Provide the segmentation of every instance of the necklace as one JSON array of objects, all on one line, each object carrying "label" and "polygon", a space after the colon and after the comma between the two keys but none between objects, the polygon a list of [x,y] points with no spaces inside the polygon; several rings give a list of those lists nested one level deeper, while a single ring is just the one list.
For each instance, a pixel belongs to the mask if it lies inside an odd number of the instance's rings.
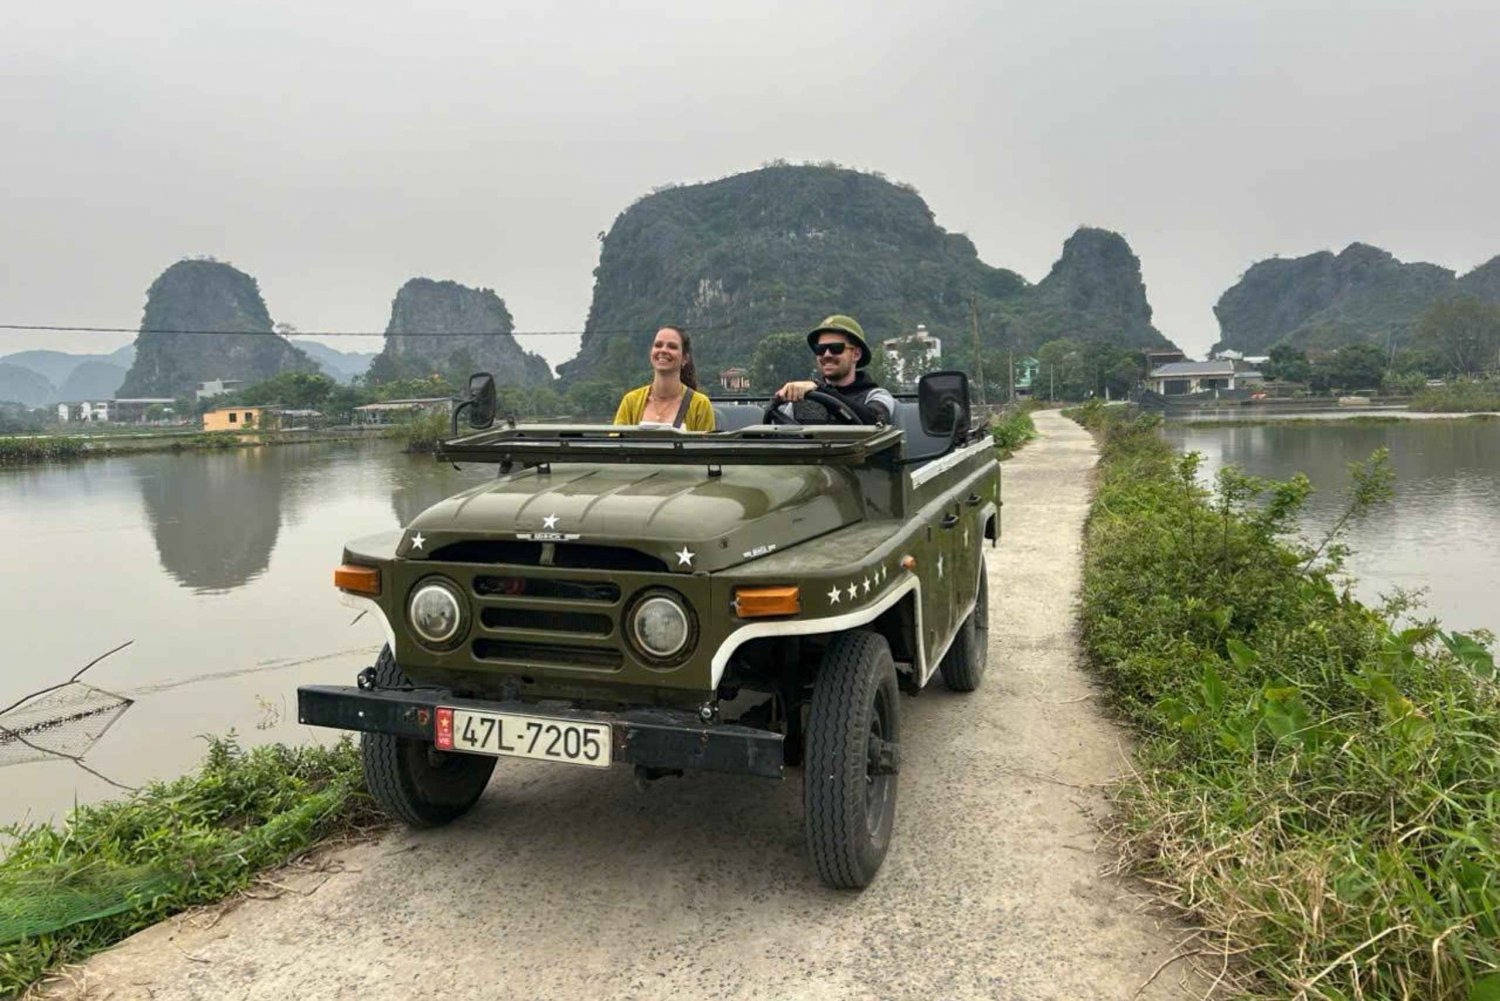
[{"label": "necklace", "polygon": [[668,397],[657,396],[654,385],[648,393],[648,398],[643,418],[660,422],[670,415],[675,415],[675,410],[681,399],[681,393]]}]

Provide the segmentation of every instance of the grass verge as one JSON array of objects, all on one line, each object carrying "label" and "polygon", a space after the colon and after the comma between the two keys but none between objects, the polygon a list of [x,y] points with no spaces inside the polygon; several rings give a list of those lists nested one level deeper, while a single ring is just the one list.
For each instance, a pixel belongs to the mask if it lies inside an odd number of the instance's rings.
[{"label": "grass verge", "polygon": [[168,916],[193,905],[218,901],[250,885],[258,872],[285,863],[323,840],[377,826],[383,821],[362,788],[358,751],[348,738],[328,748],[273,745],[242,751],[232,736],[210,739],[207,757],[197,774],[147,787],[125,799],[76,807],[62,825],[11,826],[3,832],[10,845],[0,864],[0,998],[18,994],[59,964],[79,961]]},{"label": "grass verge", "polygon": [[1212,492],[1198,486],[1196,455],[1179,456],[1161,439],[1156,418],[1132,419],[1087,407],[1077,417],[1101,442],[1101,466],[1086,541],[1082,636],[1093,668],[1140,737],[1135,775],[1118,790],[1116,830],[1124,864],[1204,929],[1205,951],[1224,958],[1225,977],[1251,998],[1486,1000],[1500,997],[1500,691],[1488,637],[1445,632],[1435,623],[1397,625],[1407,606],[1399,597],[1380,609],[1364,606],[1339,587],[1342,526],[1364,514],[1390,487],[1383,454],[1357,465],[1354,491],[1340,525],[1319,543],[1299,541],[1296,518],[1311,488],[1304,477],[1272,483],[1226,468]]},{"label": "grass verge", "polygon": [[1001,459],[1008,458],[1027,443],[1039,436],[1030,413],[1038,407],[1029,402],[1024,402],[1011,409],[1007,409],[991,427],[991,434]]}]

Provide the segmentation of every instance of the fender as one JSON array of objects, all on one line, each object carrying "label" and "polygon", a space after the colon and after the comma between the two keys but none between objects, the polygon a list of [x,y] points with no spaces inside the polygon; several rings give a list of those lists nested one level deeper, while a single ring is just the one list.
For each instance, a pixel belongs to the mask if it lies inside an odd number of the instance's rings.
[{"label": "fender", "polygon": [[915,609],[918,635],[915,646],[918,662],[914,667],[919,677],[923,674],[925,660],[921,645],[921,581],[915,574],[908,573],[907,578],[895,585],[875,603],[855,611],[834,616],[802,620],[756,623],[741,627],[728,635],[715,653],[711,663],[711,686],[717,689],[733,653],[742,645],[752,640],[772,636],[812,635],[838,632],[869,624],[907,595],[916,592]]}]

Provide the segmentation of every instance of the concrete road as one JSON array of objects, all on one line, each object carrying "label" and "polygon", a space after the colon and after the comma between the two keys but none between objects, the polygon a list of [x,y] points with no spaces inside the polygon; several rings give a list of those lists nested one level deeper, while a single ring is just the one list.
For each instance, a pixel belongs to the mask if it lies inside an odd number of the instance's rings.
[{"label": "concrete road", "polygon": [[[1107,807],[1098,786],[1123,768],[1125,737],[1101,713],[1076,649],[1074,613],[1080,578],[1080,542],[1095,451],[1087,434],[1053,412],[1035,417],[1043,436],[1004,464],[1003,541],[988,553],[992,610],[990,666],[983,688],[965,697],[935,686],[903,702],[903,768],[895,844],[876,883],[860,895],[822,888],[805,854],[797,773],[783,783],[705,775],[659,781],[640,794],[621,768],[602,774],[527,762],[503,762],[478,808],[450,828],[416,833],[396,829],[378,842],[337,852],[324,873],[277,876],[295,893],[168,921],[93,959],[56,996],[124,999],[453,998],[978,999],[1130,999],[1171,953],[1178,930],[1158,922],[1130,889],[1100,872],[1109,859],[1096,851],[1097,823]],[[1153,999],[1188,997],[1170,969],[1138,996]]]}]

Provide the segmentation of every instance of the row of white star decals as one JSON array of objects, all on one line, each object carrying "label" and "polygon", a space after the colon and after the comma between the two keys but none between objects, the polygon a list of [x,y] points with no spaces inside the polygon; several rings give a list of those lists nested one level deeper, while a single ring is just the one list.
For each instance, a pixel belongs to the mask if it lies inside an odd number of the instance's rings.
[{"label": "row of white star decals", "polygon": [[859,581],[851,581],[847,587],[842,588],[835,584],[827,594],[830,605],[839,604],[845,596],[851,603],[861,594],[869,594],[874,586],[878,586],[883,582],[888,574],[887,568],[883,565],[875,569],[873,575],[867,576]]}]

